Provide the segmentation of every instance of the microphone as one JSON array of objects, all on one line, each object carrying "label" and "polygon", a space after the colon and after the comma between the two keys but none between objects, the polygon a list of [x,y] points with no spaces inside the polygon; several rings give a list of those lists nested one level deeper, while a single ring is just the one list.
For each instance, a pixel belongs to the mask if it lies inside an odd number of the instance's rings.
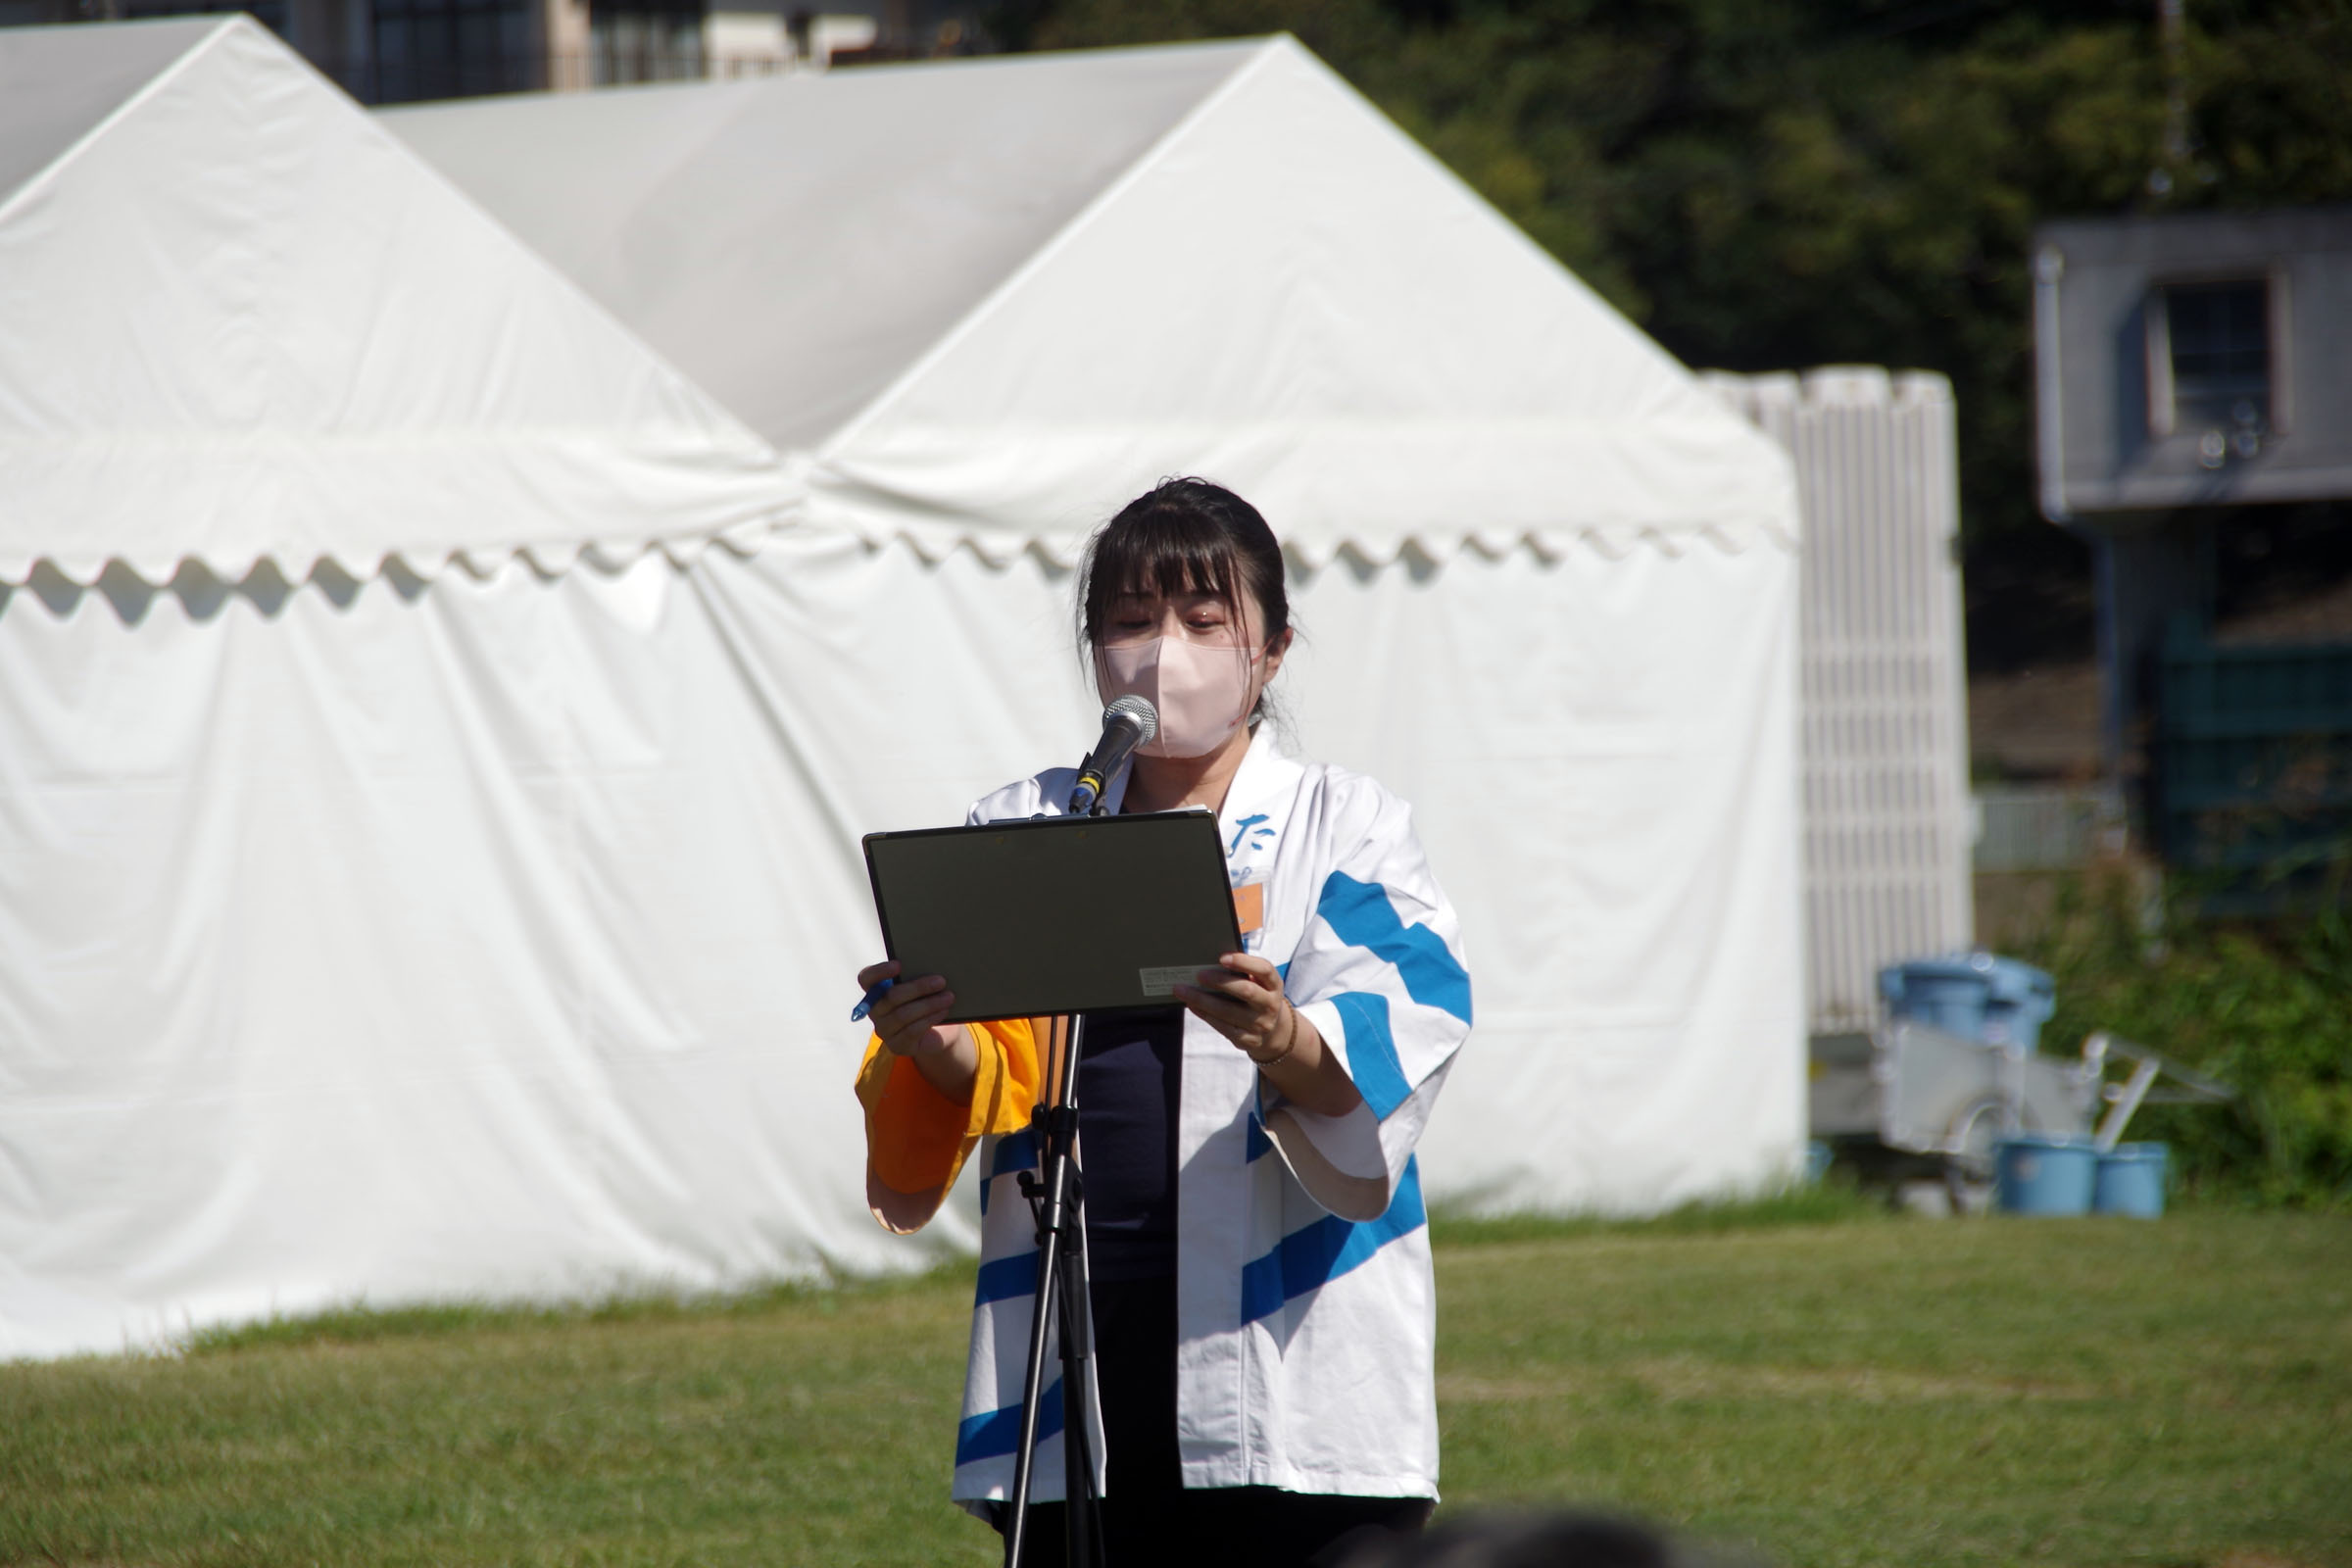
[{"label": "microphone", "polygon": [[1135,749],[1150,742],[1156,733],[1157,721],[1155,707],[1145,697],[1133,694],[1117,698],[1103,710],[1102,733],[1095,747],[1080,765],[1078,777],[1066,807],[1070,815],[1084,815],[1092,813],[1108,781]]}]

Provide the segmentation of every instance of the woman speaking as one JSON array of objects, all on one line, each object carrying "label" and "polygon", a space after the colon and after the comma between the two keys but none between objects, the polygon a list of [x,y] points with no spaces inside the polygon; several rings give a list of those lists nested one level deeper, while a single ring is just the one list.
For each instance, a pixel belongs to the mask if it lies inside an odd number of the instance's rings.
[{"label": "woman speaking", "polygon": [[[1113,812],[1200,807],[1218,814],[1244,947],[1174,993],[1182,1006],[1088,1017],[1077,1080],[1097,1392],[1107,1476],[1102,1514],[1108,1562],[1334,1563],[1361,1543],[1418,1530],[1432,1508],[1438,1475],[1432,1269],[1414,1148],[1472,1013],[1454,914],[1429,872],[1404,805],[1367,777],[1282,755],[1261,702],[1292,642],[1281,549],[1259,513],[1232,492],[1194,478],[1165,482],[1123,509],[1092,541],[1079,579],[1082,630],[1102,698],[1141,694],[1157,708],[1159,731],[1104,792]],[[1037,1163],[1028,1129],[1044,1079],[1040,1049],[1049,1020],[942,1025],[953,995],[934,975],[899,981],[873,1009],[874,1033],[856,1086],[866,1115],[869,1205],[886,1228],[911,1232],[934,1214],[975,1147],[982,1147],[983,1252],[952,1495],[991,1518],[1011,1490],[1037,1239],[1017,1176]],[[971,823],[1060,813],[1075,777],[1063,767],[1004,787],[971,808]],[[1033,1509],[1024,1558],[1061,1562],[1061,1505]],[[1037,1495],[1057,1496],[1061,1462],[1041,1444]],[[860,972],[861,988],[898,974],[888,962]],[[1059,1410],[1057,1383],[1040,1408]]]}]

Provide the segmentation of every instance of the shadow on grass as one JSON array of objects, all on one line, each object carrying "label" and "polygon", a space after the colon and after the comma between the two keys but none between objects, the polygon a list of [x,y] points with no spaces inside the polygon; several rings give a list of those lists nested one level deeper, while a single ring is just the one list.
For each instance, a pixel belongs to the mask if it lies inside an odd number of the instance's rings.
[{"label": "shadow on grass", "polygon": [[195,1331],[180,1348],[185,1355],[197,1356],[313,1345],[341,1345],[597,1324],[640,1324],[754,1318],[791,1309],[825,1315],[889,1297],[969,1283],[970,1259],[949,1256],[923,1271],[888,1276],[864,1276],[829,1273],[804,1280],[780,1281],[736,1292],[680,1293],[656,1290],[620,1291],[601,1298],[546,1303],[517,1303],[471,1300],[376,1307],[360,1301],[311,1314],[289,1315]]},{"label": "shadow on grass", "polygon": [[1890,1221],[1897,1218],[1882,1197],[1869,1195],[1846,1183],[1836,1180],[1751,1198],[1693,1201],[1659,1215],[1636,1218],[1580,1213],[1512,1213],[1486,1217],[1440,1203],[1431,1212],[1431,1239],[1438,1246],[1472,1246],[1607,1235],[1687,1236],[1786,1227]]}]

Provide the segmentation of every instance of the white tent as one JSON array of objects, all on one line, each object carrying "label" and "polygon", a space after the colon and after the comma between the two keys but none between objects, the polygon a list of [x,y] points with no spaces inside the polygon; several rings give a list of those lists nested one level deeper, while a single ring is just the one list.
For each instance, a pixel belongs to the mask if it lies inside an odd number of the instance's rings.
[{"label": "white tent", "polygon": [[1067,564],[1088,525],[1160,472],[1204,471],[1252,495],[1292,544],[1307,652],[1287,677],[1302,749],[1369,768],[1409,798],[1469,933],[1480,1027],[1426,1148],[1433,1191],[1499,1202],[1640,1209],[1774,1178],[1794,1160],[1803,1111],[1794,742],[1794,501],[1780,454],[1289,41],[933,67],[457,106],[369,121],[256,27],[233,21],[0,34],[0,1355],[103,1348],[209,1321],[349,1299],[687,1285],[900,1257],[862,1215],[846,975],[875,949],[856,834],[948,819],[985,786],[1078,751],[1093,729],[1069,641]]},{"label": "white tent", "polygon": [[[203,1322],[356,1298],[593,1288],[622,1277],[699,1281],[805,1266],[820,1248],[881,1263],[839,1159],[792,1140],[799,1117],[775,1055],[781,951],[831,925],[767,891],[759,841],[808,823],[810,769],[760,727],[794,722],[794,693],[750,691],[711,606],[676,613],[691,551],[714,536],[765,537],[800,495],[775,454],[248,20],[206,21],[0,32],[0,1356],[112,1348]],[[605,540],[612,569],[559,569]]]},{"label": "white tent", "polygon": [[1438,867],[1463,907],[1478,987],[1478,1047],[1452,1080],[1428,1165],[1438,1191],[1502,1202],[1642,1208],[1768,1179],[1802,1139],[1793,674],[1795,498],[1785,456],[1291,39],[1280,38],[444,105],[383,114],[399,134],[772,441],[811,457],[809,516],[944,561],[960,549],[1005,565],[981,612],[1025,625],[1061,621],[1066,588],[1045,563],[1069,563],[1088,528],[1156,474],[1201,471],[1253,498],[1291,547],[1309,642],[1293,702],[1306,750],[1367,768],[1417,802]]}]

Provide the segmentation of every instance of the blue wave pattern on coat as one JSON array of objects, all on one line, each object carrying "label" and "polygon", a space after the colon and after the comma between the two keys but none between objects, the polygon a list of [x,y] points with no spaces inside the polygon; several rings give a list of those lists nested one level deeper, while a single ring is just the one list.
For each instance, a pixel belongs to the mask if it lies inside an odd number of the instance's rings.
[{"label": "blue wave pattern on coat", "polygon": [[1033,1294],[1037,1283],[1039,1252],[1033,1248],[1027,1251],[1000,1257],[984,1262],[977,1271],[975,1305]]},{"label": "blue wave pattern on coat", "polygon": [[[1009,1454],[1018,1446],[1021,1406],[1016,1403],[962,1419],[959,1423],[955,1462],[957,1468],[978,1460]],[[1041,1392],[1037,1439],[1040,1444],[1061,1432],[1064,1423],[1063,1385],[1058,1377]]]},{"label": "blue wave pattern on coat", "polygon": [[1248,1115],[1246,1133],[1246,1161],[1252,1163],[1273,1151],[1273,1145],[1256,1110],[1252,1108]]},{"label": "blue wave pattern on coat", "polygon": [[[1316,915],[1343,943],[1365,950],[1395,968],[1413,1004],[1442,1011],[1467,1025],[1472,1017],[1469,976],[1441,937],[1421,923],[1406,925],[1398,915],[1385,888],[1335,870],[1326,878],[1318,898]],[[1369,992],[1342,992],[1329,999],[1342,1017],[1351,1078],[1375,1115],[1386,1118],[1412,1091],[1396,1049],[1388,997]]]},{"label": "blue wave pattern on coat", "polygon": [[1256,1322],[1281,1310],[1289,1302],[1368,1262],[1384,1246],[1426,1225],[1426,1213],[1418,1179],[1417,1158],[1409,1158],[1389,1208],[1379,1219],[1353,1223],[1330,1214],[1290,1234],[1273,1250],[1247,1264],[1242,1277],[1242,1321]]}]

